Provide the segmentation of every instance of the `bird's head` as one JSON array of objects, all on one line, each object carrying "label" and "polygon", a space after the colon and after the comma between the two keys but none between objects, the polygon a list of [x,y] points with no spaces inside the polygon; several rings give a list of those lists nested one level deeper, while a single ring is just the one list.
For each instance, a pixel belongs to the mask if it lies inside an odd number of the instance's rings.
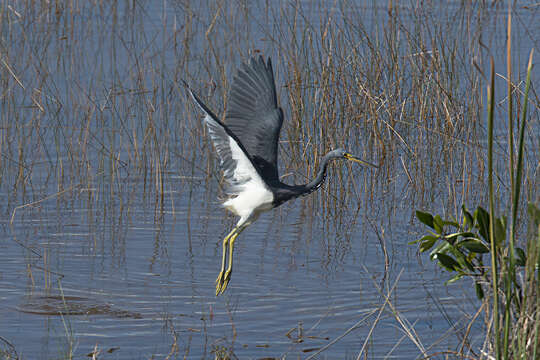
[{"label": "bird's head", "polygon": [[377,166],[373,164],[363,160],[349,153],[343,149],[341,148],[340,148],[330,151],[327,156],[328,156],[332,159],[344,159],[354,161],[359,163],[365,165],[371,166],[377,168]]}]

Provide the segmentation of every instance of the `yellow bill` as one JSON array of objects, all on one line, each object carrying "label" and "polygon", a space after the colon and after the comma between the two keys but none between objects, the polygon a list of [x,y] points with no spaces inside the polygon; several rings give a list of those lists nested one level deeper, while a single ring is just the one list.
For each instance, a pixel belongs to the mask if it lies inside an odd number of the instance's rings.
[{"label": "yellow bill", "polygon": [[345,153],[344,157],[345,159],[354,161],[364,165],[367,165],[376,168],[378,168],[378,166],[371,163],[363,160],[359,158],[348,153]]}]

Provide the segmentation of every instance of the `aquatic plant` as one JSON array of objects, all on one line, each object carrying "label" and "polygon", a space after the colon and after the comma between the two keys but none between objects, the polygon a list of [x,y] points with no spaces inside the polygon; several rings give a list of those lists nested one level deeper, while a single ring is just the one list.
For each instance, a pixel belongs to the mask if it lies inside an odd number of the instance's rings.
[{"label": "aquatic plant", "polygon": [[[478,298],[483,301],[483,308],[490,319],[487,325],[486,336],[491,351],[497,359],[537,359],[538,350],[538,339],[540,323],[539,289],[540,245],[540,209],[532,201],[528,205],[529,232],[522,235],[522,241],[516,241],[521,187],[523,180],[524,137],[527,120],[527,108],[531,77],[533,51],[530,52],[519,126],[517,154],[514,154],[513,139],[513,126],[514,122],[512,108],[513,89],[515,85],[511,83],[511,67],[508,63],[508,81],[509,123],[508,140],[510,153],[508,170],[511,181],[509,200],[511,204],[510,223],[506,215],[496,216],[493,182],[494,171],[493,167],[494,99],[494,80],[495,76],[493,58],[491,60],[489,83],[487,89],[488,105],[487,126],[488,146],[487,150],[488,166],[488,191],[489,211],[479,206],[472,214],[463,204],[461,220],[445,219],[441,216],[422,211],[416,211],[416,218],[433,230],[409,244],[419,243],[419,252],[429,252],[431,260],[435,261],[444,269],[455,274],[445,284],[452,283],[465,277],[473,280]],[[485,265],[483,259],[484,255],[490,255],[490,265]],[[507,49],[507,60],[511,62],[511,49],[510,44]],[[508,30],[509,38],[511,40],[511,23],[509,14]],[[489,289],[489,296],[485,296],[485,291]],[[517,161],[514,165],[514,155]]]}]

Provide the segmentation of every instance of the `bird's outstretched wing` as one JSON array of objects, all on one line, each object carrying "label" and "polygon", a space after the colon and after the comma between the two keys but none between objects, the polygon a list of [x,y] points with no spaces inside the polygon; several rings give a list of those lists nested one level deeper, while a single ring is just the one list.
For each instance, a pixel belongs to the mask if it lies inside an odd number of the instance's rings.
[{"label": "bird's outstretched wing", "polygon": [[224,178],[228,185],[225,191],[230,195],[237,195],[248,187],[253,188],[255,187],[268,188],[257,168],[247,154],[243,146],[239,141],[234,133],[216,117],[213,113],[184,82],[186,88],[193,99],[206,115],[204,121],[206,124],[215,149],[220,160],[220,166],[224,174]]},{"label": "bird's outstretched wing", "polygon": [[264,59],[260,56],[259,58],[252,58],[248,64],[242,64],[233,80],[231,85],[225,118],[225,124],[234,133],[248,153],[253,162],[259,168],[264,179],[270,182],[278,180],[277,159],[279,133],[283,122],[283,112],[277,105],[277,98],[273,71],[270,58],[265,65]]}]

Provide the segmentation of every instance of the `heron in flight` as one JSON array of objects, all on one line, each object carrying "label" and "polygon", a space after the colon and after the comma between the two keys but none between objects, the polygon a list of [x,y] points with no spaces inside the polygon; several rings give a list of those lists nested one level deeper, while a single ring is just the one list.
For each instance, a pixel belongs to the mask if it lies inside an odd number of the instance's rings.
[{"label": "heron in flight", "polygon": [[273,71],[270,57],[267,62],[261,56],[241,65],[233,81],[230,89],[224,123],[219,119],[184,82],[189,94],[205,114],[204,120],[219,160],[227,186],[225,191],[229,198],[222,205],[240,218],[236,225],[223,240],[221,271],[216,280],[216,297],[226,290],[231,277],[234,245],[236,239],[244,229],[255,221],[261,213],[279,206],[288,200],[307,195],[318,189],[325,180],[328,165],[332,160],[345,159],[376,167],[372,164],[362,160],[341,149],[332,150],[322,158],[319,171],[313,181],[302,185],[288,185],[279,180],[277,160],[279,135],[283,121],[283,111],[278,105]]}]

